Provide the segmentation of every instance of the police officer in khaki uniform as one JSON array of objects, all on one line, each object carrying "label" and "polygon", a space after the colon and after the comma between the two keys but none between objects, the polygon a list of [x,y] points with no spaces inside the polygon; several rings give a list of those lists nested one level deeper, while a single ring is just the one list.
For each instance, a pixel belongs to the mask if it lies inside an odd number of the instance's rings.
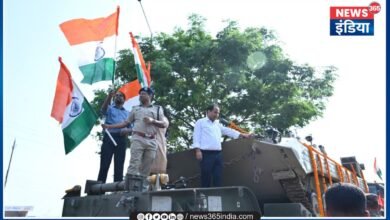
[{"label": "police officer in khaki uniform", "polygon": [[127,120],[121,123],[112,125],[104,124],[102,128],[122,128],[127,126],[132,123],[134,124],[132,131],[131,146],[131,155],[130,164],[128,168],[127,174],[136,175],[148,176],[150,172],[153,161],[155,157],[157,148],[156,136],[158,128],[165,128],[169,125],[163,120],[164,116],[163,110],[161,106],[152,105],[151,103],[154,92],[151,88],[145,87],[146,88],[141,88],[139,92],[141,105],[133,107]]}]

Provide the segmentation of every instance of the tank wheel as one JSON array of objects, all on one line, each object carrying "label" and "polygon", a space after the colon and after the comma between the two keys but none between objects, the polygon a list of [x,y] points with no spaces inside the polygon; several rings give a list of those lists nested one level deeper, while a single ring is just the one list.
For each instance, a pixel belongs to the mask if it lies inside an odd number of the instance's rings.
[{"label": "tank wheel", "polygon": [[311,197],[310,199],[312,207],[312,212],[313,216],[320,216],[319,206],[318,204],[317,197],[316,193],[312,192],[314,193],[311,193]]}]

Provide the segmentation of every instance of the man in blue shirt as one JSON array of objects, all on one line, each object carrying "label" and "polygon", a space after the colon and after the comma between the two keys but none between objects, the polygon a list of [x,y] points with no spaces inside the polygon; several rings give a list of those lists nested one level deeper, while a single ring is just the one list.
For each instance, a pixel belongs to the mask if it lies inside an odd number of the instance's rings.
[{"label": "man in blue shirt", "polygon": [[[107,178],[107,174],[111,163],[112,158],[114,155],[114,182],[121,181],[123,180],[123,173],[126,149],[128,142],[127,136],[131,130],[130,128],[112,128],[107,130],[116,142],[117,146],[115,146],[113,142],[107,134],[108,133],[104,133],[103,139],[103,143],[101,149],[101,153],[100,168],[98,176],[98,180],[105,183]],[[111,91],[105,100],[103,104],[101,109],[101,113],[105,116],[105,124],[115,124],[120,123],[126,120],[129,115],[129,111],[125,110],[123,106],[125,99],[124,93],[119,92]],[[111,106],[109,103],[114,96],[114,102]]]},{"label": "man in blue shirt", "polygon": [[230,137],[235,139],[241,137],[245,138],[249,138],[253,136],[252,134],[244,134],[230,128],[225,127],[220,124],[218,120],[220,110],[218,105],[214,104],[207,107],[207,116],[204,118],[198,120],[195,125],[193,136],[193,143],[192,148],[196,149],[195,150],[196,158],[200,161],[201,177],[201,187],[211,187],[211,180],[213,177],[213,185],[217,187],[221,186],[223,163],[222,156],[221,139],[222,135],[226,135]]}]

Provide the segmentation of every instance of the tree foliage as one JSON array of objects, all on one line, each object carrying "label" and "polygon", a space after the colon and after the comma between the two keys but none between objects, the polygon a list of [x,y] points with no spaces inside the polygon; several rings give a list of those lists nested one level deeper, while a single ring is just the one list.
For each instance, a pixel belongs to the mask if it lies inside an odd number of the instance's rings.
[{"label": "tree foliage", "polygon": [[[206,106],[211,103],[218,103],[221,108],[221,114],[228,120],[233,120],[243,128],[249,129],[253,132],[259,132],[269,125],[282,131],[286,131],[293,126],[302,127],[318,117],[322,116],[327,98],[333,94],[333,83],[336,77],[335,68],[331,66],[317,70],[308,64],[302,65],[297,64],[285,55],[272,31],[262,28],[247,28],[242,32],[235,21],[227,21],[226,26],[214,37],[205,30],[205,19],[198,15],[191,15],[188,20],[190,25],[186,30],[177,27],[172,34],[160,33],[152,39],[148,38],[138,39],[145,61],[152,61],[151,74],[154,88],[156,92],[155,101],[166,109],[170,122],[168,143],[170,147],[179,150],[191,146],[193,126],[196,120],[204,116]],[[119,54],[116,73],[116,85],[121,85],[136,78],[133,55],[130,50],[122,50]],[[263,55],[252,61],[262,63],[260,67],[252,68],[249,64],[251,55],[256,53]],[[103,100],[101,91],[97,91],[93,106],[100,106]]]}]

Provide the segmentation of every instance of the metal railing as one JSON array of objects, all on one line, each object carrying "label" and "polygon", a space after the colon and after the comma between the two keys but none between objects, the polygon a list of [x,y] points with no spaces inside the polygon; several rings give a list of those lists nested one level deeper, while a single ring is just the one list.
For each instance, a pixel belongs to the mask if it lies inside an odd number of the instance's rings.
[{"label": "metal railing", "polygon": [[[339,182],[346,182],[351,183],[359,187],[364,189],[367,194],[368,192],[368,186],[363,174],[363,171],[361,170],[360,174],[362,178],[362,183],[361,183],[353,166],[351,171],[326,155],[314,148],[310,144],[302,143],[309,151],[310,160],[314,177],[315,190],[316,192],[319,211],[321,217],[324,217],[326,213],[325,212],[323,201],[322,194],[327,190],[328,186],[332,185],[334,181],[330,171],[330,167],[329,162],[331,162],[336,166]],[[325,171],[323,165],[323,164],[325,164]],[[320,189],[322,184],[322,190]]]}]

